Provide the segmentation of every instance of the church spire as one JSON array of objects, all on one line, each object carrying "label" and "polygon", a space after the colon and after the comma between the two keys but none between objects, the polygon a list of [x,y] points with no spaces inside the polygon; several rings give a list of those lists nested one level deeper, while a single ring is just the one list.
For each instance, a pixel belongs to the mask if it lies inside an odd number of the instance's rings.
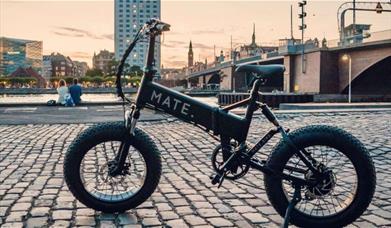
[{"label": "church spire", "polygon": [[193,66],[193,62],[194,60],[192,47],[192,43],[191,39],[189,44],[188,59],[188,67],[189,67]]},{"label": "church spire", "polygon": [[255,39],[256,39],[255,34],[255,23],[253,23],[253,28],[252,41],[252,45],[255,45],[256,44]]}]

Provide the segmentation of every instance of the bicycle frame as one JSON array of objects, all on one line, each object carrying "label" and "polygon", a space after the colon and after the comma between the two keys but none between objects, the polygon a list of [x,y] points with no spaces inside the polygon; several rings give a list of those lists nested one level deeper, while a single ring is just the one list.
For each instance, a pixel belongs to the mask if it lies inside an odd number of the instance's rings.
[{"label": "bicycle frame", "polygon": [[[150,36],[149,47],[146,70],[141,83],[136,100],[136,107],[144,107],[145,105],[149,105],[172,115],[184,121],[198,125],[203,126],[207,131],[212,130],[214,135],[220,135],[224,137],[232,138],[239,142],[242,142],[246,140],[254,109],[255,103],[258,97],[252,97],[245,101],[251,101],[244,118],[229,112],[227,112],[231,109],[215,107],[199,101],[191,97],[168,88],[152,81],[153,75],[155,72],[152,68],[155,38],[154,36]],[[245,105],[242,101],[241,105]],[[255,83],[259,86],[259,83]]]},{"label": "bicycle frame", "polygon": [[[261,109],[265,117],[276,126],[276,129],[271,130],[261,138],[257,144],[246,153],[242,153],[238,155],[236,153],[229,157],[225,157],[225,160],[242,159],[252,167],[265,173],[284,179],[289,180],[301,186],[314,184],[310,181],[284,174],[276,174],[274,171],[257,160],[252,158],[276,133],[280,132],[282,136],[295,151],[312,172],[318,173],[311,158],[307,152],[296,148],[287,135],[285,129],[281,126],[276,118],[267,105],[258,102],[259,95],[258,91],[261,84],[261,79],[255,79],[249,98],[223,108],[215,107],[199,101],[191,97],[153,82],[153,77],[156,72],[153,68],[154,56],[155,38],[155,34],[150,34],[149,41],[149,46],[147,58],[147,62],[138,92],[135,104],[135,108],[131,115],[130,133],[133,132],[137,121],[140,115],[140,110],[145,107],[151,107],[172,115],[186,122],[204,127],[206,132],[213,131],[213,135],[220,135],[221,143],[223,153],[231,150],[230,142],[232,138],[239,143],[240,147],[244,147],[253,115],[256,110]],[[247,105],[247,109],[244,117],[239,116],[234,114],[229,111],[235,108]]]}]

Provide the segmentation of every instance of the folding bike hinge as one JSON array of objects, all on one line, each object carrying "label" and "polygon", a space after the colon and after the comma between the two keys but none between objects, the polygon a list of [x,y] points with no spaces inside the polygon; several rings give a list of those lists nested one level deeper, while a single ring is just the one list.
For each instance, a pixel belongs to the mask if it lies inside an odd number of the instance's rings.
[{"label": "folding bike hinge", "polygon": [[291,214],[293,210],[293,209],[301,200],[302,199],[301,194],[301,186],[299,185],[295,185],[294,188],[294,193],[292,197],[292,199],[289,204],[286,210],[285,216],[284,218],[284,222],[282,226],[280,227],[284,228],[288,228]]}]

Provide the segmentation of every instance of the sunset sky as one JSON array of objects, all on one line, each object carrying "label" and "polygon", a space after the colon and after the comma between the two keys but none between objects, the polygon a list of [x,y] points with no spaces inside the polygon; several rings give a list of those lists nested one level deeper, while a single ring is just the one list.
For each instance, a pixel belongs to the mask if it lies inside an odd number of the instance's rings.
[{"label": "sunset sky", "polygon": [[[256,37],[257,43],[270,44],[276,43],[278,39],[290,36],[290,5],[293,4],[293,13],[294,37],[300,38],[298,27],[299,20],[297,16],[299,9],[296,1],[225,1],[218,0],[210,1],[178,1],[162,0],[162,20],[172,25],[171,30],[162,39],[162,62],[165,67],[181,67],[185,65],[187,60],[187,51],[189,40],[193,41],[195,59],[203,61],[207,58],[212,59],[214,44],[220,50],[228,51],[230,47],[230,35],[233,37],[234,46],[251,41],[252,25],[256,23]],[[93,53],[103,49],[113,51],[114,47],[113,35],[114,31],[114,0],[54,1],[31,1],[0,0],[0,36],[37,40],[43,40],[44,54],[59,52],[69,56],[75,60],[87,61],[90,66]],[[308,15],[307,22],[306,38],[325,37],[330,40],[338,38],[337,15],[337,9],[345,1],[332,1],[308,0],[307,11]],[[391,13],[377,14],[373,12],[357,12],[357,23],[365,23],[372,24],[371,31],[377,31],[391,29]],[[347,13],[347,24],[351,23],[351,14]]]}]

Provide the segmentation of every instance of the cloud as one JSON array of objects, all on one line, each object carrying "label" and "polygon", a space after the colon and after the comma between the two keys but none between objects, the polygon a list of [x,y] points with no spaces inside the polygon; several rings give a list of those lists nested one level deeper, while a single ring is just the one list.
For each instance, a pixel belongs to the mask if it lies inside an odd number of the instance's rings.
[{"label": "cloud", "polygon": [[86,59],[91,59],[92,57],[92,55],[90,53],[77,51],[75,52],[70,52],[69,55],[71,58]]},{"label": "cloud", "polygon": [[163,46],[169,48],[183,48],[188,47],[188,43],[183,41],[165,41],[161,43],[162,45]]},{"label": "cloud", "polygon": [[224,29],[220,28],[222,29],[211,29],[199,30],[191,31],[192,34],[198,35],[202,35],[207,34],[207,35],[214,34],[223,34],[225,33]]},{"label": "cloud", "polygon": [[52,31],[52,33],[60,36],[71,37],[85,37],[93,39],[99,39],[97,40],[107,39],[112,40],[114,39],[114,35],[112,34],[108,34],[98,35],[86,30],[76,28],[60,26],[56,26],[54,31]]},{"label": "cloud", "polygon": [[[166,41],[162,43],[162,46],[168,48],[177,48],[182,49],[180,48],[188,49],[190,41]],[[194,42],[192,44],[194,49],[207,49],[209,50],[214,48],[214,46],[212,45],[208,45],[200,43]],[[216,48],[218,48],[217,46]]]},{"label": "cloud", "polygon": [[181,60],[163,60],[163,65],[167,67],[182,67],[188,64],[186,63],[188,62]]},{"label": "cloud", "polygon": [[202,49],[214,49],[214,45],[208,45],[200,43],[193,43],[193,47],[195,48]]}]

